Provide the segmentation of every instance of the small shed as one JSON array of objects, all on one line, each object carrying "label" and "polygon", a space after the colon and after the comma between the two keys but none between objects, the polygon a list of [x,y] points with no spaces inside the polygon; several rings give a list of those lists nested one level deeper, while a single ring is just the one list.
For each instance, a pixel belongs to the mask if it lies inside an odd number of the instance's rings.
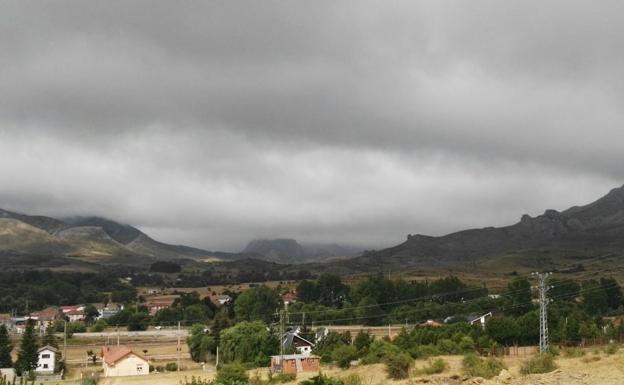
[{"label": "small shed", "polygon": [[320,371],[320,357],[314,355],[300,354],[281,355],[271,356],[271,371],[275,373],[288,373],[311,372]]}]

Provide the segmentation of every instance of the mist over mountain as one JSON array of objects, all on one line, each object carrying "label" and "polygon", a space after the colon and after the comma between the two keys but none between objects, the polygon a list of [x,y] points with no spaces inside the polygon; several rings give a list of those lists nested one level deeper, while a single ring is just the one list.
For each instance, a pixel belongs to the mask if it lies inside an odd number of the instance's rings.
[{"label": "mist over mountain", "polygon": [[[255,260],[268,271],[276,270],[343,273],[378,272],[390,270],[460,268],[477,271],[488,268],[515,270],[523,268],[561,270],[579,269],[581,265],[600,263],[618,267],[624,256],[624,186],[612,190],[601,198],[587,205],[575,206],[563,211],[549,210],[538,216],[523,215],[519,222],[508,226],[471,229],[437,237],[418,234],[408,235],[406,241],[396,246],[376,251],[363,251],[358,248],[333,244],[305,244],[293,239],[259,239],[251,241],[241,253],[228,253],[204,250],[186,246],[166,244],[153,239],[133,226],[98,217],[76,217],[60,219],[29,215],[0,210],[0,262],[4,265],[22,265],[42,268],[73,264],[79,267],[83,264],[145,266],[157,260],[190,260],[205,268],[213,262],[231,262],[241,260]],[[220,266],[225,271],[229,268]]]},{"label": "mist over mountain", "polygon": [[293,264],[311,262],[320,262],[338,259],[343,259],[359,255],[363,250],[360,248],[335,244],[310,243],[310,244],[305,243],[301,244],[294,239],[257,239],[250,242],[241,253],[258,255],[263,259],[280,263]]}]

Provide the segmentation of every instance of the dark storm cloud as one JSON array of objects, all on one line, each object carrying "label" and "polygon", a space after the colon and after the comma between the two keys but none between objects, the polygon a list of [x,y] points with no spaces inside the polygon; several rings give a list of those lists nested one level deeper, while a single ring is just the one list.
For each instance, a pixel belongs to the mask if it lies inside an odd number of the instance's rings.
[{"label": "dark storm cloud", "polygon": [[624,137],[622,107],[624,93],[623,6],[618,2],[445,2],[183,2],[12,2],[0,4],[0,180],[0,207],[59,215],[95,213],[134,223],[167,240],[212,248],[237,248],[249,238],[287,236],[305,240],[384,245],[402,240],[406,233],[442,233],[467,227],[513,222],[520,214],[585,202],[620,184],[624,174],[620,165]]}]

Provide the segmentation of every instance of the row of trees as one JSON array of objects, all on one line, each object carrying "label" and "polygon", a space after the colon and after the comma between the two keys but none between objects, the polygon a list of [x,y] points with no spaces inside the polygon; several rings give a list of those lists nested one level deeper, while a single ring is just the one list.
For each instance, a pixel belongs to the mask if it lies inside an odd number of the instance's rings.
[{"label": "row of trees", "polygon": [[[24,333],[21,339],[17,360],[14,363],[11,354],[13,346],[9,337],[7,329],[4,325],[0,325],[0,368],[7,368],[14,367],[19,375],[32,372],[37,368],[38,360],[38,350],[40,346],[51,346],[58,349],[58,343],[53,328],[47,328],[46,333],[40,340],[35,330],[34,321],[29,320],[26,325]],[[62,370],[62,355],[56,354],[56,361],[55,370],[58,371]]]},{"label": "row of trees", "polygon": [[41,309],[47,306],[53,306],[81,303],[90,303],[111,302],[127,303],[135,301],[137,297],[137,292],[135,288],[120,281],[117,275],[110,273],[77,273],[42,271],[26,271],[22,272],[0,272],[0,313],[7,313],[14,310],[18,312],[25,313],[34,309]]}]

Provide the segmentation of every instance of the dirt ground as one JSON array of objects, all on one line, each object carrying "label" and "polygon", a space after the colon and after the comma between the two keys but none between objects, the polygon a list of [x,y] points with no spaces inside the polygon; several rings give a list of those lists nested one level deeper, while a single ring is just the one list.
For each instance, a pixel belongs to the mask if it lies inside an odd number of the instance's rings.
[{"label": "dirt ground", "polygon": [[[322,372],[331,376],[344,379],[352,375],[357,375],[361,380],[360,385],[416,385],[420,384],[443,385],[602,385],[624,385],[624,348],[614,355],[608,355],[602,352],[595,352],[588,349],[585,356],[578,358],[557,357],[556,362],[558,369],[550,373],[524,376],[520,374],[520,366],[530,355],[522,356],[506,357],[504,361],[509,373],[504,376],[498,376],[488,380],[477,378],[469,378],[462,373],[462,356],[445,356],[441,357],[450,366],[444,373],[429,376],[411,375],[409,379],[397,381],[388,379],[383,364],[355,366],[347,370],[343,370],[333,366],[323,366]],[[185,377],[189,378],[193,376],[211,380],[215,374],[213,366],[207,366],[204,371],[196,364],[189,363],[184,371],[171,373],[153,373],[146,376],[110,378],[100,380],[100,385],[179,385]],[[298,374],[297,380],[283,385],[296,385],[301,381],[317,375],[316,372]],[[249,370],[250,378],[257,375],[265,379],[268,368]],[[414,369],[420,368],[428,364],[428,360],[415,360]],[[79,369],[75,368],[71,370],[74,381],[64,382],[65,384],[74,383],[79,376]],[[99,370],[96,366],[91,370]]]}]

